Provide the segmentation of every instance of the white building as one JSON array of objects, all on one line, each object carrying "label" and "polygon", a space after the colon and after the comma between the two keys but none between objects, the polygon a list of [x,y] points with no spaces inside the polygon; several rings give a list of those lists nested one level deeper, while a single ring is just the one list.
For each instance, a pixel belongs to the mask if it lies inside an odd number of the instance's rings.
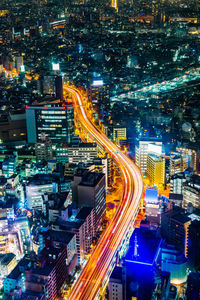
[{"label": "white building", "polygon": [[29,209],[34,209],[42,211],[44,211],[44,197],[43,197],[45,193],[54,193],[58,192],[58,185],[57,183],[48,181],[43,183],[36,182],[35,183],[33,179],[26,187],[26,207]]},{"label": "white building", "polygon": [[159,155],[164,154],[162,149],[163,145],[161,141],[142,140],[141,140],[137,146],[135,148],[135,160],[136,164],[141,170],[141,171],[145,173],[147,169],[147,158],[148,154],[154,154]]},{"label": "white building", "polygon": [[177,173],[179,174],[172,175],[170,179],[170,192],[176,194],[181,194],[183,195],[184,188],[184,184],[186,180],[185,174],[183,173]]},{"label": "white building", "polygon": [[92,163],[95,158],[97,158],[97,144],[95,143],[81,143],[77,145],[69,145],[68,150],[68,159],[69,163],[75,163],[77,164],[81,162],[84,163]]}]

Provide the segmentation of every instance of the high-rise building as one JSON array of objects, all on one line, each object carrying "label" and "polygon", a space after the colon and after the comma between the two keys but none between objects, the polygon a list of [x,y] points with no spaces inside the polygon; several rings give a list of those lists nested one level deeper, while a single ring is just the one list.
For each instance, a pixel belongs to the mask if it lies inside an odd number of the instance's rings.
[{"label": "high-rise building", "polygon": [[104,83],[102,79],[98,79],[98,78],[94,80],[93,81],[89,87],[88,86],[87,92],[89,100],[91,101],[95,108],[95,109],[100,115],[102,117],[104,116],[108,109],[110,104],[110,90],[109,85]]},{"label": "high-rise building", "polygon": [[21,71],[21,67],[23,66],[23,56],[16,56],[15,59],[15,66],[18,71]]},{"label": "high-rise building", "polygon": [[56,160],[60,162],[64,165],[69,162],[68,157],[68,144],[64,143],[60,144],[57,144],[56,147],[55,156],[56,154]]},{"label": "high-rise building", "polygon": [[189,239],[188,246],[188,261],[190,269],[190,270],[194,271],[198,271],[200,266],[200,250],[199,252],[200,246],[200,217],[198,216],[197,220],[194,220],[191,224],[189,228],[188,241]]},{"label": "high-rise building", "polygon": [[63,77],[59,75],[60,76],[56,76],[55,81],[55,82],[56,98],[61,100],[62,102],[63,100]]},{"label": "high-rise building", "polygon": [[111,7],[114,8],[118,13],[118,0],[111,0]]},{"label": "high-rise building", "polygon": [[189,206],[187,205],[191,205],[195,208],[200,208],[200,176],[196,175],[193,175],[188,181],[184,183],[183,203],[183,206],[185,209]]},{"label": "high-rise building", "polygon": [[1,254],[0,257],[0,268],[1,276],[4,277],[8,275],[15,267],[17,263],[16,256],[15,254],[11,253],[7,253],[5,254]]},{"label": "high-rise building", "polygon": [[179,194],[183,195],[184,188],[184,184],[186,180],[186,176],[185,173],[179,173],[172,175],[170,179],[170,192],[175,194]]},{"label": "high-rise building", "polygon": [[124,288],[124,292],[123,299],[127,300],[132,299],[137,299],[148,300],[152,299],[152,295],[155,287],[156,277],[159,276],[160,270],[158,271],[156,265],[159,263],[161,255],[161,239],[156,236],[155,232],[144,228],[145,229],[140,228],[135,230],[130,240],[129,248],[124,260],[123,267],[122,265],[123,272]]},{"label": "high-rise building", "polygon": [[73,210],[73,214],[72,214],[71,218],[69,218],[67,222],[63,223],[61,227],[68,232],[75,233],[76,235],[76,242],[77,258],[77,262],[79,266],[83,263],[85,255],[89,254],[90,247],[92,243],[95,236],[95,232],[94,230],[95,226],[95,222],[94,209],[90,207],[84,207],[79,210],[78,208],[78,214],[76,210]]},{"label": "high-rise building", "polygon": [[185,157],[185,158],[188,162],[188,167],[194,168],[193,169],[195,172],[197,169],[197,153],[194,149],[190,149],[185,147],[176,147],[176,151],[180,153],[181,155],[181,156]]},{"label": "high-rise building", "polygon": [[97,158],[97,144],[95,143],[81,143],[77,144],[70,144],[68,147],[68,157],[69,163],[75,163],[77,164],[81,162],[84,163],[92,163],[95,158]]},{"label": "high-rise building", "polygon": [[147,168],[146,173],[152,185],[164,185],[165,183],[165,156],[153,154],[148,154],[147,157]]},{"label": "high-rise building", "polygon": [[16,151],[12,156],[9,156],[5,157],[4,161],[2,163],[2,174],[7,178],[11,177],[16,171],[16,168],[18,164],[18,155]]},{"label": "high-rise building", "polygon": [[119,146],[121,142],[126,141],[127,138],[126,133],[126,128],[120,127],[114,127],[113,130],[113,141],[117,143]]},{"label": "high-rise building", "polygon": [[46,139],[44,135],[44,138],[42,137],[35,146],[35,151],[36,159],[37,161],[41,161],[43,160],[47,161],[51,159],[52,159],[53,155],[52,150],[52,143],[50,139]]},{"label": "high-rise building", "polygon": [[163,152],[162,148],[163,146],[161,141],[152,140],[148,139],[149,140],[144,139],[146,140],[140,140],[138,144],[135,148],[135,160],[136,164],[141,170],[141,171],[145,173],[147,169],[147,157],[149,153],[155,154],[157,155],[161,155]]},{"label": "high-rise building", "polygon": [[187,270],[188,264],[187,266],[187,261],[183,253],[175,248],[175,246],[171,245],[166,245],[166,246],[162,248],[162,252],[161,269],[163,271],[169,272],[170,274],[170,280],[171,284],[182,284],[186,282],[187,276]]},{"label": "high-rise building", "polygon": [[181,153],[175,153],[175,152],[170,154],[170,173],[171,177],[172,175],[180,173],[185,171],[188,167],[188,157],[184,155],[179,154]]},{"label": "high-rise building", "polygon": [[191,218],[185,212],[185,210],[180,207],[175,206],[172,209],[161,214],[161,236],[166,239],[167,243],[175,245],[180,251],[184,252],[184,253],[187,258],[188,250],[188,233],[189,227],[191,223]]},{"label": "high-rise building", "polygon": [[55,182],[53,182],[53,179],[47,175],[43,174],[41,175],[37,174],[31,178],[26,186],[26,207],[29,209],[33,209],[45,212],[44,207],[45,209],[44,201],[44,197],[43,197],[45,193],[54,193],[58,192],[58,184]]},{"label": "high-rise building", "polygon": [[186,293],[187,299],[191,299],[196,300],[200,299],[200,272],[191,272],[188,276],[187,284],[187,288]]},{"label": "high-rise building", "polygon": [[54,75],[50,75],[48,76],[44,76],[42,82],[42,94],[51,96],[55,96],[56,94],[55,75],[54,77]]},{"label": "high-rise building", "polygon": [[54,100],[56,101],[51,101],[47,103],[41,103],[36,105],[30,106],[26,108],[26,119],[27,125],[28,143],[37,143],[42,137],[45,134],[46,137],[51,140],[53,145],[57,143],[63,143],[65,142],[70,143],[72,137],[74,133],[74,127],[73,106],[63,103],[59,100]]},{"label": "high-rise building", "polygon": [[109,282],[109,287],[108,285],[109,293],[109,300],[123,300],[123,283],[122,272],[122,268],[116,266],[113,271],[110,277]]},{"label": "high-rise building", "polygon": [[86,170],[78,170],[78,171],[74,177],[74,180],[72,184],[72,188],[73,200],[77,201],[77,206],[81,208],[85,206],[93,207],[94,208],[95,220],[95,226],[96,232],[100,227],[101,223],[105,215],[106,211],[105,187],[105,175],[102,173],[91,172]]}]

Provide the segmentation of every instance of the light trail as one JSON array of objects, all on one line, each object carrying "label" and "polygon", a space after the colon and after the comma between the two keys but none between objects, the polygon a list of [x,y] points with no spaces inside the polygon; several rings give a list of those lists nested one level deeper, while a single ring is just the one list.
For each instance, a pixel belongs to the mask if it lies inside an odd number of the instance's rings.
[{"label": "light trail", "polygon": [[85,267],[73,287],[68,298],[71,300],[80,300],[78,299],[90,300],[95,299],[111,263],[125,235],[137,216],[143,189],[143,183],[142,176],[139,170],[131,160],[123,153],[119,149],[113,142],[108,139],[106,135],[102,133],[96,128],[94,126],[88,118],[84,105],[83,97],[77,89],[72,87],[64,86],[64,90],[68,91],[72,95],[74,106],[77,111],[76,115],[80,122],[83,129],[91,135],[95,141],[101,145],[113,158],[120,169],[123,181],[124,189],[122,199],[116,212],[116,213],[105,231],[99,240],[97,245]]}]

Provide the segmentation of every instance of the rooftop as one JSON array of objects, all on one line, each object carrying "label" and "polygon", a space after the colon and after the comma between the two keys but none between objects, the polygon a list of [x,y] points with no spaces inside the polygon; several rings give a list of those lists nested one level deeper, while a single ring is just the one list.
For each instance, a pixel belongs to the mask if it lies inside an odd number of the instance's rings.
[{"label": "rooftop", "polygon": [[79,185],[86,186],[94,187],[100,182],[103,177],[105,177],[105,175],[101,173],[91,172],[87,172],[87,173],[83,175],[82,179]]},{"label": "rooftop", "polygon": [[115,266],[115,267],[110,277],[110,281],[113,281],[117,282],[115,281],[121,282],[122,280],[122,268],[118,266]]},{"label": "rooftop", "polygon": [[6,266],[7,265],[14,259],[15,255],[16,254],[10,253],[6,253],[8,254],[2,254],[0,257],[0,265],[5,265]]},{"label": "rooftop", "polygon": [[93,209],[92,207],[83,207],[83,209],[82,207],[76,217],[78,219],[85,220],[91,213]]},{"label": "rooftop", "polygon": [[148,265],[152,266],[157,260],[160,252],[161,242],[162,240],[158,237],[157,237],[155,232],[149,230],[144,228],[139,228],[141,229],[135,229],[135,230],[130,240],[130,245],[129,249],[125,258],[125,262],[135,263],[139,264]]},{"label": "rooftop", "polygon": [[53,230],[49,230],[47,233],[47,236],[51,236],[49,237],[51,238],[55,241],[61,242],[67,245],[72,239],[73,238],[75,234],[64,231]]}]

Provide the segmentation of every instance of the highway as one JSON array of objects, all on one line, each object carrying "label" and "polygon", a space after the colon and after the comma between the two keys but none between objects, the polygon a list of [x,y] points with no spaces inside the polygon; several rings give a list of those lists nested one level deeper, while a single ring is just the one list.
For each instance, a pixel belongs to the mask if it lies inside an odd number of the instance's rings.
[{"label": "highway", "polygon": [[68,299],[71,300],[80,300],[78,299],[90,300],[95,299],[105,276],[112,261],[120,245],[122,240],[130,226],[136,218],[143,190],[143,183],[142,176],[139,170],[131,160],[125,154],[121,152],[119,148],[94,126],[88,118],[84,103],[83,98],[79,91],[75,88],[64,85],[64,90],[69,92],[72,96],[74,106],[76,112],[76,116],[79,120],[83,129],[90,134],[95,141],[102,145],[106,152],[108,152],[113,158],[119,167],[122,177],[124,189],[122,199],[117,210],[115,215],[105,231],[102,235],[95,249],[82,272],[70,292]]}]

